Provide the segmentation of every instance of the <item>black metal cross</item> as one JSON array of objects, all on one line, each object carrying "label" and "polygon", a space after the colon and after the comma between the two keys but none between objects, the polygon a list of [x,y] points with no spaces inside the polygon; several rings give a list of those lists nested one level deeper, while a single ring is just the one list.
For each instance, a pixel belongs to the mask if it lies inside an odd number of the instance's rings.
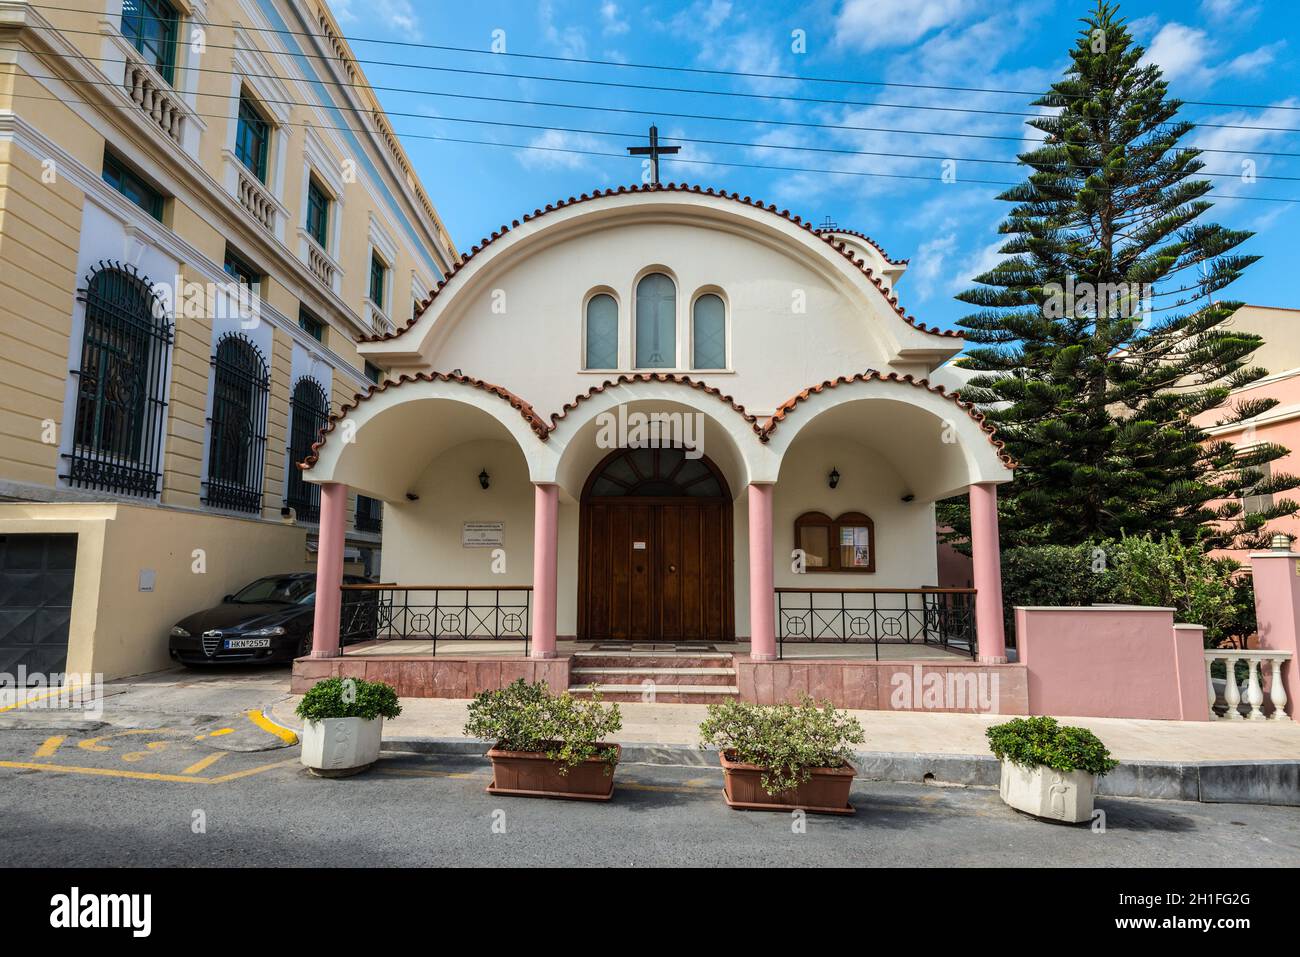
[{"label": "black metal cross", "polygon": [[659,143],[657,127],[652,125],[649,132],[650,146],[642,146],[628,147],[627,151],[633,156],[648,155],[651,159],[652,184],[659,185],[660,181],[659,168],[659,155],[677,154],[680,150],[680,146],[661,146]]}]

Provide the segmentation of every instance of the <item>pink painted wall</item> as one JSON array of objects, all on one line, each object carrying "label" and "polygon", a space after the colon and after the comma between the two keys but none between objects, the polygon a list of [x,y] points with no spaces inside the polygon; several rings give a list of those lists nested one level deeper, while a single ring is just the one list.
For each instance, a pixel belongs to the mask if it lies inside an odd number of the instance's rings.
[{"label": "pink painted wall", "polygon": [[372,681],[383,681],[393,686],[400,697],[443,698],[471,698],[479,691],[501,689],[519,678],[531,683],[543,680],[554,693],[561,693],[569,687],[569,658],[536,659],[519,657],[488,658],[484,657],[419,657],[411,656],[347,655],[329,659],[302,658],[294,662],[290,693],[303,694],[320,680],[331,677],[350,677]]},{"label": "pink painted wall", "polygon": [[1290,551],[1273,551],[1252,554],[1251,563],[1254,580],[1259,649],[1292,651],[1292,658],[1283,668],[1283,685],[1288,697],[1286,711],[1294,720],[1300,708],[1300,555]]},{"label": "pink painted wall", "polygon": [[1028,701],[1030,714],[1078,717],[1109,717],[1182,720],[1209,720],[1201,627],[1174,625],[1172,609],[1115,606],[1083,608],[1015,608],[1020,661],[1028,671]]}]

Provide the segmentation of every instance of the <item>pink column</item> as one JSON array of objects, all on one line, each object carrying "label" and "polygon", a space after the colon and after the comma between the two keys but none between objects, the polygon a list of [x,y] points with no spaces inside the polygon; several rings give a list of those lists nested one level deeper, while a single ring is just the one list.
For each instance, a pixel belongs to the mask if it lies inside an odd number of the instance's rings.
[{"label": "pink column", "polygon": [[1300,711],[1300,578],[1300,556],[1288,547],[1278,547],[1271,551],[1250,554],[1250,559],[1254,584],[1259,646],[1263,650],[1292,651],[1292,658],[1282,666],[1282,683],[1287,695],[1287,713],[1294,719]]},{"label": "pink column", "polygon": [[340,655],[340,629],[341,597],[345,544],[345,520],[348,485],[336,483],[323,483],[321,493],[316,590],[314,616],[312,658],[332,658]]},{"label": "pink column", "polygon": [[558,486],[553,484],[534,484],[535,491],[532,630],[531,658],[552,658],[556,657],[558,528]]},{"label": "pink column", "polygon": [[774,620],[774,599],[772,505],[774,485],[770,484],[750,484],[748,488],[748,528],[751,659],[756,660],[775,660],[777,656]]},{"label": "pink column", "polygon": [[973,567],[973,581],[976,591],[976,627],[978,639],[978,661],[988,663],[1003,663],[1007,661],[1004,631],[996,484],[979,483],[969,486],[969,502]]}]

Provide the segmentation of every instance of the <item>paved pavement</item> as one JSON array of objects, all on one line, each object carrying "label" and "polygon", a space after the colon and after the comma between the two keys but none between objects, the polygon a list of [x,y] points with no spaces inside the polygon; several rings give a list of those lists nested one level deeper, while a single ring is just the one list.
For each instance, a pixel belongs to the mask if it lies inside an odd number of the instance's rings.
[{"label": "paved pavement", "polygon": [[494,797],[485,793],[491,770],[482,758],[386,753],[371,771],[353,778],[323,781],[300,767],[297,746],[266,752],[217,752],[177,734],[149,733],[105,738],[73,733],[51,750],[47,730],[0,730],[0,840],[8,866],[193,866],[508,865],[863,866],[898,865],[1294,866],[1300,863],[1300,812],[1282,808],[1102,799],[1106,830],[1037,822],[1002,805],[994,791],[863,782],[854,789],[855,818],[808,817],[803,832],[790,814],[732,811],[722,801],[719,770],[626,764],[618,769],[615,800],[605,805]]}]

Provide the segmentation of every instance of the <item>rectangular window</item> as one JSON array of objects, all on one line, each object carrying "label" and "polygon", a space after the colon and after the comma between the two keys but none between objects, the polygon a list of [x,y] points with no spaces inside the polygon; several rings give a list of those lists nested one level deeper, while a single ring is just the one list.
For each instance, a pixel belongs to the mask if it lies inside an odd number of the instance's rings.
[{"label": "rectangular window", "polygon": [[259,290],[262,274],[254,267],[229,247],[227,247],[224,262],[224,270],[238,282],[255,290]]},{"label": "rectangular window", "polygon": [[110,152],[106,150],[103,162],[102,178],[107,183],[154,218],[162,221],[165,198],[163,194],[151,186],[129,168]]},{"label": "rectangular window", "polygon": [[357,530],[368,532],[378,532],[382,530],[382,506],[381,501],[358,494],[356,500],[355,526]]},{"label": "rectangular window", "polygon": [[330,198],[318,184],[314,177],[310,177],[308,185],[306,221],[306,229],[309,234],[323,250],[328,250],[328,229]]},{"label": "rectangular window", "polygon": [[170,84],[174,83],[175,60],[179,19],[177,10],[164,0],[124,0],[121,24],[121,33],[145,59]]},{"label": "rectangular window", "polygon": [[384,372],[378,367],[367,361],[364,364],[364,376],[373,383],[380,384],[384,377]]},{"label": "rectangular window", "polygon": [[241,94],[239,104],[235,150],[237,158],[262,182],[266,183],[267,167],[267,159],[269,150],[270,126],[247,95]]},{"label": "rectangular window", "polygon": [[384,295],[386,282],[387,266],[373,250],[370,271],[369,294],[370,301],[382,311],[384,307]]},{"label": "rectangular window", "polygon": [[[1273,496],[1269,494],[1255,494],[1253,488],[1243,495],[1243,514],[1248,515],[1264,512],[1272,508],[1274,504]],[[1262,474],[1260,484],[1271,480],[1272,462],[1266,462],[1254,469]]]},{"label": "rectangular window", "polygon": [[325,324],[313,315],[304,307],[300,306],[300,311],[298,321],[299,326],[316,340],[323,342],[325,333]]}]

